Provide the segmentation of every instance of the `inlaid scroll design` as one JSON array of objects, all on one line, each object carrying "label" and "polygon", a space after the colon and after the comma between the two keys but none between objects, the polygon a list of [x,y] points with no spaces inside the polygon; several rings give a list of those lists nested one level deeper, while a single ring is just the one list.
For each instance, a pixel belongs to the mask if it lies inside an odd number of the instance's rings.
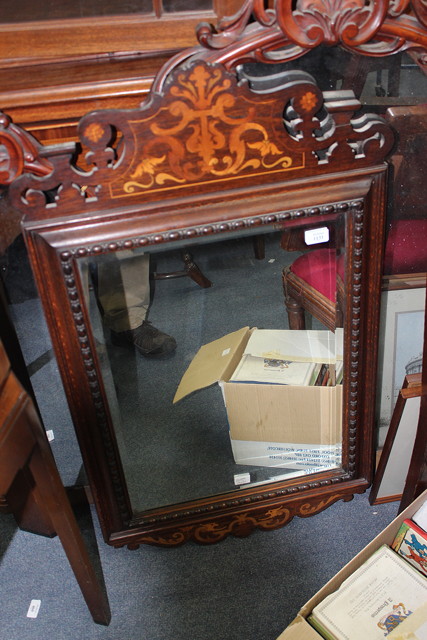
[{"label": "inlaid scroll design", "polygon": [[211,68],[198,63],[189,73],[178,73],[176,82],[170,89],[171,101],[168,108],[168,118],[160,118],[148,125],[152,137],[143,149],[142,156],[128,181],[124,185],[124,190],[129,193],[138,188],[147,189],[155,185],[159,186],[169,183],[188,183],[208,176],[225,177],[239,174],[248,169],[269,169],[279,166],[285,169],[292,165],[292,158],[272,140],[270,131],[257,119],[256,104],[249,104],[247,113],[242,113],[238,107],[238,98],[232,89],[233,78],[225,76],[219,68]]},{"label": "inlaid scroll design", "polygon": [[179,531],[173,530],[147,534],[141,533],[133,533],[133,542],[129,545],[133,550],[140,543],[169,547],[178,546],[190,540],[203,545],[214,544],[223,540],[230,535],[237,537],[246,537],[258,529],[264,531],[272,531],[282,527],[291,521],[295,516],[308,517],[320,512],[339,500],[347,501],[353,499],[353,494],[344,495],[338,492],[332,492],[328,497],[313,497],[298,503],[276,505],[249,511],[244,509],[236,514],[214,520],[202,522],[194,525],[182,525]]}]

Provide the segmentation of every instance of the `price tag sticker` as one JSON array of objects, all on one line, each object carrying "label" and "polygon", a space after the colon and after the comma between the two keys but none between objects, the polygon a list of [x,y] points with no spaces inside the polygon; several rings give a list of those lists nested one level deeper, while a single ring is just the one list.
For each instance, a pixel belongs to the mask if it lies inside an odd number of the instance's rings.
[{"label": "price tag sticker", "polygon": [[40,609],[41,601],[42,600],[35,600],[35,599],[31,601],[27,614],[28,619],[29,618],[33,618],[33,619],[37,618]]},{"label": "price tag sticker", "polygon": [[305,243],[308,245],[312,245],[317,244],[328,242],[330,237],[329,234],[329,229],[326,227],[320,227],[322,228],[312,229],[306,230],[304,234]]},{"label": "price tag sticker", "polygon": [[243,473],[241,474],[235,474],[234,477],[234,481],[235,485],[242,485],[247,484],[251,482],[250,473]]}]

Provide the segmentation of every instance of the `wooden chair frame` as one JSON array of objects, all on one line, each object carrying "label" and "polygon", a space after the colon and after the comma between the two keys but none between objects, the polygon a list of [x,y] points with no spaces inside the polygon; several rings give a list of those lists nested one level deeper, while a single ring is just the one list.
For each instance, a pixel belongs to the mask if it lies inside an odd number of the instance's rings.
[{"label": "wooden chair frame", "polygon": [[97,576],[58,472],[45,432],[33,403],[11,370],[3,345],[0,341],[0,509],[12,512],[21,528],[41,535],[50,536],[58,535],[94,621],[108,626],[111,616],[109,605],[104,586],[100,582]]}]

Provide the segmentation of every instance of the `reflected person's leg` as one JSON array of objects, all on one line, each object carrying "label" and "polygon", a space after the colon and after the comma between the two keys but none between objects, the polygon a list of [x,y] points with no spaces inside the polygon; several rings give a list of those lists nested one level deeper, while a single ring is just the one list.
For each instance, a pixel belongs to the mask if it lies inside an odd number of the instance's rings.
[{"label": "reflected person's leg", "polygon": [[150,303],[149,258],[147,254],[136,255],[130,251],[114,254],[111,260],[98,263],[98,298],[104,314],[104,323],[111,331],[112,340],[113,344],[126,345],[134,345],[143,356],[156,356],[172,352],[176,347],[176,343],[173,338],[153,327],[147,320],[147,315]]}]

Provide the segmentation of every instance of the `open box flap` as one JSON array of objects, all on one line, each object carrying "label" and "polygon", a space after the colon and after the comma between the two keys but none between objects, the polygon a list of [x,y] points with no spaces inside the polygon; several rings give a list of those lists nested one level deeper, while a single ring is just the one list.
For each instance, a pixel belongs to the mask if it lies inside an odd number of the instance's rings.
[{"label": "open box flap", "polygon": [[248,340],[251,333],[249,326],[226,335],[201,347],[191,362],[183,376],[177,389],[173,402],[176,403],[184,397],[195,391],[209,386],[224,379],[227,380],[233,371],[241,357]]}]

